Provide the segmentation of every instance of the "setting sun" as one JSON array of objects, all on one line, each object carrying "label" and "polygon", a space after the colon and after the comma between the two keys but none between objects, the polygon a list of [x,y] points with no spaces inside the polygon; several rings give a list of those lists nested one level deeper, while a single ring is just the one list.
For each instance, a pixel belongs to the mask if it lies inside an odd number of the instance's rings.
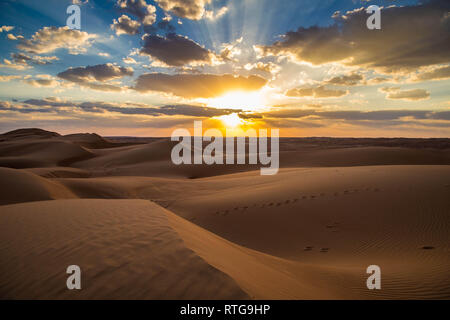
[{"label": "setting sun", "polygon": [[253,111],[258,110],[262,108],[266,105],[266,102],[262,91],[247,92],[245,91],[234,91],[226,93],[222,96],[215,98],[209,99],[206,102],[208,106],[217,108],[228,109],[240,109],[248,111]]},{"label": "setting sun", "polygon": [[225,126],[230,128],[234,128],[244,123],[244,120],[239,117],[238,114],[234,113],[233,114],[225,115],[218,117],[218,119],[222,121],[222,122]]}]

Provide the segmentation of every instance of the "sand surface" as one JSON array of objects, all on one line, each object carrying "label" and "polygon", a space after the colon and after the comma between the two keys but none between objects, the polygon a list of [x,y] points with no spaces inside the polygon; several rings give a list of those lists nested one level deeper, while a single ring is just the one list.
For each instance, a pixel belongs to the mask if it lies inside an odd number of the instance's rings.
[{"label": "sand surface", "polygon": [[[284,140],[280,148],[281,170],[276,176],[260,176],[258,166],[174,166],[170,160],[171,141],[164,139],[155,139],[146,144],[116,143],[93,134],[81,134],[65,136],[38,130],[28,130],[0,136],[0,298],[25,299],[280,299],[450,299],[450,152],[444,142],[402,141],[336,141],[323,145],[324,141]],[[66,288],[66,267],[74,263],[82,268],[82,291],[71,291]],[[382,272],[382,290],[368,290],[366,268],[370,265],[379,265]]]}]

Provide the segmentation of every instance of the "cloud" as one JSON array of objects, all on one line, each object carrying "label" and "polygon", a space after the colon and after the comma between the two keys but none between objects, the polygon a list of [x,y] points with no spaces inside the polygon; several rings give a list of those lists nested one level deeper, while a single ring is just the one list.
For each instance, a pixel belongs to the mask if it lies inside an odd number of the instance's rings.
[{"label": "cloud", "polygon": [[319,122],[308,120],[304,121],[300,120],[284,119],[265,119],[264,122],[268,127],[275,128],[316,128],[325,127],[325,124]]},{"label": "cloud", "polygon": [[1,26],[0,29],[0,33],[4,32],[8,32],[14,29],[14,26]]},{"label": "cloud", "polygon": [[25,114],[32,113],[47,113],[52,112],[52,110],[48,108],[31,108],[26,106],[16,105],[6,101],[0,101],[0,111],[13,112],[17,112]]},{"label": "cloud", "polygon": [[173,75],[158,73],[152,73],[139,76],[136,82],[135,89],[140,92],[146,92],[153,91],[162,92],[186,98],[210,98],[220,96],[229,91],[243,90],[248,91],[257,90],[263,87],[268,81],[258,76],[251,76],[247,77],[239,76],[235,76],[227,74],[222,75],[204,74],[179,74]]},{"label": "cloud", "polygon": [[8,68],[18,70],[23,70],[31,68],[30,66],[26,64],[16,63],[10,60],[6,59],[3,60],[4,63],[2,64],[0,64],[0,68]]},{"label": "cloud", "polygon": [[121,78],[127,76],[133,76],[134,70],[130,67],[121,67],[110,63],[97,65],[84,67],[71,68],[56,75],[61,79],[81,85],[92,89],[104,91],[120,91],[123,89],[117,86],[105,83],[104,82]]},{"label": "cloud", "polygon": [[418,82],[419,81],[441,80],[449,79],[450,77],[450,66],[441,66],[443,67],[438,67],[434,68],[430,71],[425,71],[427,72],[420,73],[414,77],[413,77],[412,81]]},{"label": "cloud", "polygon": [[171,33],[164,37],[157,35],[150,35],[148,34],[143,37],[143,46],[140,51],[140,55],[148,55],[168,66],[180,67],[186,65],[199,65],[210,64],[213,62],[215,55],[210,51],[204,48],[195,42],[186,37]]},{"label": "cloud", "polygon": [[168,17],[165,17],[165,18],[157,23],[151,26],[149,26],[145,27],[145,32],[149,34],[155,34],[159,32],[157,31],[161,31],[167,33],[173,33],[175,32],[175,28],[171,23],[171,19],[165,19]]},{"label": "cloud", "polygon": [[211,117],[225,115],[235,112],[237,110],[225,109],[219,109],[200,106],[188,105],[166,105],[159,107],[150,107],[146,105],[139,105],[129,104],[121,105],[108,103],[94,102],[85,102],[77,105],[79,107],[85,111],[98,112],[113,112],[123,114],[133,115],[166,116],[181,116],[204,117]]},{"label": "cloud", "polygon": [[54,87],[58,85],[58,82],[52,79],[33,79],[29,80],[25,80],[26,83],[35,87]]},{"label": "cloud", "polygon": [[130,35],[134,35],[138,33],[139,33],[139,28],[141,25],[139,22],[131,19],[127,16],[125,15],[120,16],[117,20],[113,19],[113,24],[111,25],[111,29],[115,31],[116,35],[126,34]]},{"label": "cloud", "polygon": [[39,56],[37,55],[33,56],[29,56],[25,54],[21,53],[12,53],[11,56],[13,62],[17,64],[28,65],[32,64],[39,65],[46,65],[50,64],[54,61],[58,61],[60,59],[55,56]]},{"label": "cloud", "polygon": [[223,16],[228,12],[228,8],[225,6],[216,11],[208,10],[207,9],[204,13],[204,17],[207,19],[212,20],[216,20]]},{"label": "cloud", "polygon": [[71,68],[65,71],[58,74],[57,76],[65,80],[73,82],[80,82],[94,80],[103,82],[104,81],[121,78],[125,76],[133,76],[133,69],[129,67],[121,67],[111,63],[106,63],[108,64],[103,64],[91,66]]},{"label": "cloud", "polygon": [[230,61],[236,62],[238,61],[233,58],[236,56],[240,55],[242,52],[241,48],[239,48],[239,46],[242,42],[244,37],[240,37],[231,43],[224,43],[221,45],[222,49],[220,52],[220,58],[225,61]]},{"label": "cloud", "polygon": [[363,75],[355,73],[348,74],[350,75],[337,76],[325,81],[325,83],[333,85],[346,86],[355,86],[362,83],[364,79]]},{"label": "cloud", "polygon": [[18,75],[10,75],[4,76],[6,75],[0,75],[0,82],[8,82],[12,80],[19,79],[22,77]]},{"label": "cloud", "polygon": [[134,58],[130,57],[126,57],[122,59],[123,62],[127,64],[137,64],[136,60]]},{"label": "cloud", "polygon": [[279,66],[271,62],[266,63],[262,62],[258,62],[256,63],[252,63],[254,64],[249,63],[244,66],[244,70],[245,69],[249,71],[252,70],[256,70],[268,73],[274,74],[280,71],[281,69]]},{"label": "cloud", "polygon": [[154,0],[160,7],[166,11],[169,11],[179,17],[194,20],[201,20],[205,13],[205,5],[211,3],[211,0]]},{"label": "cloud", "polygon": [[359,66],[374,69],[386,73],[410,71],[419,67],[450,62],[450,33],[448,29],[450,25],[445,16],[450,9],[450,3],[446,0],[434,0],[415,6],[390,7],[382,9],[382,30],[370,30],[365,27],[368,15],[363,8],[349,12],[333,25],[325,27],[314,26],[306,28],[301,27],[297,30],[286,33],[281,40],[270,45],[257,47],[261,55],[288,55],[299,61],[318,65],[335,62],[350,66]]},{"label": "cloud", "polygon": [[239,112],[239,110],[229,109],[219,109],[201,106],[184,104],[176,105],[150,106],[146,104],[134,103],[122,103],[92,102],[85,102],[77,103],[69,101],[64,101],[53,98],[47,98],[45,99],[30,99],[23,102],[26,105],[58,109],[62,108],[66,109],[68,107],[77,108],[89,113],[117,113],[125,115],[145,115],[157,117],[164,116],[178,116],[201,117],[214,117]]},{"label": "cloud", "polygon": [[[409,110],[388,110],[366,111],[345,110],[327,111],[319,111],[311,109],[289,109],[287,110],[277,110],[264,113],[258,113],[252,114],[257,117],[262,116],[265,118],[288,119],[293,119],[293,118],[306,120],[311,119],[341,120],[350,121],[386,121],[407,119],[424,120],[450,120],[450,111]],[[246,116],[251,117],[252,113]]]},{"label": "cloud", "polygon": [[150,4],[147,4],[145,0],[118,0],[117,5],[124,11],[132,15],[137,17],[144,25],[148,26],[153,24],[156,20],[156,7]]},{"label": "cloud", "polygon": [[77,54],[86,52],[86,48],[90,46],[92,41],[96,36],[82,31],[69,29],[69,27],[66,26],[62,27],[45,27],[38,31],[29,39],[23,39],[17,46],[18,49],[31,53],[40,54],[52,52],[59,49],[65,48],[72,54]]},{"label": "cloud", "polygon": [[411,101],[424,100],[429,98],[431,94],[427,91],[423,89],[418,89],[402,90],[398,87],[384,87],[379,89],[382,93],[387,93],[386,97],[387,99],[396,100],[406,100]]},{"label": "cloud", "polygon": [[286,92],[286,96],[291,97],[305,97],[324,98],[339,97],[344,96],[348,94],[348,90],[341,90],[329,89],[324,86],[319,86],[315,87],[301,88],[296,88],[289,90]]},{"label": "cloud", "polygon": [[377,77],[370,79],[365,82],[369,85],[377,85],[382,83],[389,82],[393,81],[393,79],[391,79],[384,77]]}]

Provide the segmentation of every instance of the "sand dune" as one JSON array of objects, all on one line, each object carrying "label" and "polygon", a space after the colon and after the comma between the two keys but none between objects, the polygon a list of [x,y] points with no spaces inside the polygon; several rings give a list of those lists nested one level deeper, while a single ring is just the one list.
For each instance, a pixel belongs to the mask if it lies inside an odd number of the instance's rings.
[{"label": "sand dune", "polygon": [[75,198],[75,195],[68,189],[62,185],[54,181],[48,180],[26,171],[6,168],[0,168],[0,186],[2,191],[0,194],[0,205],[24,202],[57,199]]},{"label": "sand dune", "polygon": [[[0,167],[0,181],[3,193],[0,197],[0,298],[47,298],[52,299],[105,298],[166,299],[248,299],[450,299],[450,254],[450,153],[445,140],[360,140],[282,139],[280,172],[273,176],[260,176],[258,166],[174,166],[169,159],[173,143],[168,139],[151,139],[145,144],[116,143],[91,134],[64,136],[35,129],[28,129],[4,135],[0,138]],[[65,268],[70,264],[79,264],[83,271],[83,290],[75,293],[65,288]],[[366,288],[366,268],[374,263],[382,269],[382,290],[371,291]]]},{"label": "sand dune", "polygon": [[[83,189],[82,197],[134,197],[150,199],[202,228],[196,229],[182,224],[183,239],[198,238],[192,246],[204,259],[236,280],[250,296],[261,298],[442,298],[450,297],[450,284],[446,281],[450,259],[448,255],[450,237],[447,232],[450,226],[449,208],[450,170],[449,166],[376,166],[368,167],[284,169],[274,177],[262,177],[256,172],[245,173],[194,180],[184,180],[157,178],[115,177],[88,179],[70,179],[58,180],[76,193]],[[382,267],[386,287],[381,293],[369,292],[365,287],[365,267],[375,263]],[[211,232],[210,239],[219,238],[229,244],[222,250],[239,247],[238,251],[232,249],[234,259],[221,252],[218,245],[205,238],[205,229]],[[257,273],[254,268],[261,268],[258,278],[250,283],[244,279],[254,279]],[[279,274],[279,270],[288,270],[287,273]],[[274,277],[285,280],[274,281]],[[196,230],[203,230],[199,235]]]},{"label": "sand dune", "polygon": [[86,178],[91,176],[91,173],[88,171],[76,168],[66,167],[45,167],[41,168],[30,168],[25,170],[45,178]]},{"label": "sand dune", "polygon": [[[233,279],[211,266],[186,247],[179,235],[170,227],[162,208],[148,201],[138,200],[57,200],[7,206],[2,207],[0,214],[0,256],[9,258],[1,263],[0,294],[1,298],[26,299],[164,299],[240,299],[248,297],[237,285]],[[82,274],[82,291],[71,291],[66,288],[66,267],[74,264],[80,266]]]},{"label": "sand dune", "polygon": [[[201,165],[189,165],[177,166],[173,164],[170,158],[170,154],[173,144],[168,140],[164,140],[145,145],[108,149],[97,152],[95,157],[84,161],[74,163],[73,166],[86,170],[90,170],[96,176],[145,176],[178,177],[193,179],[250,171],[259,170],[260,165]],[[450,164],[450,152],[447,150],[376,147],[359,147],[355,148],[341,148],[288,151],[280,150],[280,167],[285,168],[310,167],[341,167],[383,165],[445,165]]]},{"label": "sand dune", "polygon": [[57,166],[72,162],[76,159],[88,158],[92,156],[92,153],[80,146],[70,142],[60,141],[52,139],[50,140],[45,139],[33,140],[28,140],[4,142],[0,145],[0,166],[6,167],[23,168]]}]

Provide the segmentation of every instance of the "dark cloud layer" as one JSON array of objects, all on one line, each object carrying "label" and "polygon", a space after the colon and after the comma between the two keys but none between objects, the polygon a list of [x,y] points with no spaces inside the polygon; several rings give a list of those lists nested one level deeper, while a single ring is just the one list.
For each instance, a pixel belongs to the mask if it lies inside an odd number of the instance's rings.
[{"label": "dark cloud layer", "polygon": [[267,82],[267,80],[258,76],[251,76],[247,77],[241,76],[235,76],[228,74],[223,75],[203,74],[181,74],[171,75],[159,73],[152,73],[139,76],[136,82],[135,89],[140,92],[156,91],[174,95],[186,98],[210,98],[219,96],[229,91],[238,90],[248,91],[257,90],[263,87]]},{"label": "dark cloud layer", "polygon": [[[352,121],[356,120],[360,121],[364,120],[371,121],[381,121],[400,120],[403,118],[409,118],[419,120],[450,120],[450,111],[438,111],[416,110],[389,110],[367,111],[342,110],[336,111],[320,111],[308,109],[292,109],[288,110],[283,110],[264,113],[258,113],[254,115],[257,117],[271,118],[290,119],[294,118],[301,119],[307,119],[305,118],[313,119],[315,118],[320,119],[341,120]],[[247,117],[251,117],[251,114],[247,114]]]},{"label": "dark cloud layer", "polygon": [[[41,110],[56,110],[59,108],[68,108],[66,107],[78,108],[86,112],[99,113],[111,112],[118,113],[125,115],[135,115],[164,116],[179,116],[202,117],[212,117],[230,114],[236,112],[240,112],[240,110],[228,109],[219,109],[201,106],[181,104],[179,105],[166,105],[158,107],[155,107],[144,104],[139,104],[127,103],[121,104],[101,102],[86,102],[78,103],[67,101],[62,101],[51,98],[45,99],[30,99],[23,102],[24,105],[42,107],[46,107],[50,109],[38,109]],[[20,110],[27,110],[25,107]]]},{"label": "dark cloud layer", "polygon": [[202,65],[211,63],[214,56],[214,54],[188,38],[173,33],[169,33],[164,37],[157,35],[146,34],[143,38],[143,46],[140,52],[143,55],[148,55],[157,60],[160,61],[169,66],[180,67],[190,64],[195,64]]},{"label": "dark cloud layer", "polygon": [[[132,76],[134,72],[132,68],[128,67],[122,67],[110,63],[91,66],[71,68],[56,75],[61,79],[97,90],[106,91],[120,91],[122,88],[102,82],[121,78],[127,76]],[[99,82],[101,83],[96,83],[95,81]]]}]

